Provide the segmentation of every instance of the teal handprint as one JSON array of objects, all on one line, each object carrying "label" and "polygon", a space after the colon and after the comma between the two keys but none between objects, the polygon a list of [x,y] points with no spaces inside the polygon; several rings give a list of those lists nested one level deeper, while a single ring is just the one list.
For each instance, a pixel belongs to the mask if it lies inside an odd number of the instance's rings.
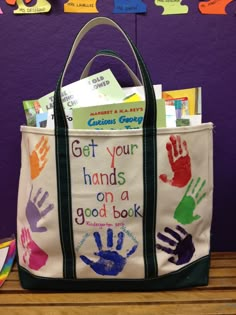
[{"label": "teal handprint", "polygon": [[198,214],[194,215],[194,212],[197,206],[202,200],[206,195],[206,193],[202,191],[206,183],[205,179],[201,184],[201,178],[199,177],[196,181],[194,185],[193,184],[194,180],[192,179],[188,186],[186,191],[182,199],[176,209],[174,214],[174,218],[179,222],[182,224],[190,224],[194,221],[198,220],[201,217]]}]

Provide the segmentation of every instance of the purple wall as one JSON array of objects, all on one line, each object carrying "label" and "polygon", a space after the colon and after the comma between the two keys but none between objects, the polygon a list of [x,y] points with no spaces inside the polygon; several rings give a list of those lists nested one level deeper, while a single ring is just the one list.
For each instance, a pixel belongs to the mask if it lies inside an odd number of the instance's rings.
[{"label": "purple wall", "polygon": [[[215,183],[214,202],[214,211],[212,233],[212,250],[236,250],[236,243],[233,234],[236,217],[234,196],[236,192],[234,179],[236,178],[236,143],[235,139],[236,129],[235,119],[236,111],[235,101],[236,75],[236,55],[235,28],[236,18],[234,14],[236,10],[235,2],[228,7],[228,16],[203,16],[197,10],[197,3],[191,4],[189,14],[185,15],[165,16],[160,16],[161,8],[154,6],[154,1],[150,1],[148,13],[144,15],[115,15],[111,13],[113,8],[113,1],[98,0],[99,15],[112,17],[128,32],[139,48],[149,68],[154,83],[163,83],[163,90],[203,86],[203,121],[213,121],[216,126],[214,136],[214,179]],[[0,123],[0,146],[1,150],[0,161],[0,194],[1,206],[0,237],[4,237],[16,232],[16,212],[18,181],[20,165],[20,125],[26,123],[22,107],[22,100],[37,98],[53,90],[73,40],[76,34],[84,23],[96,15],[86,14],[62,14],[62,2],[53,3],[53,10],[49,15],[14,16],[10,7],[1,2],[1,7],[5,14],[0,17],[0,104],[1,108]],[[85,40],[74,61],[65,83],[78,79],[83,67],[97,49],[111,48],[121,53],[131,66],[135,69],[134,63],[130,56],[129,51],[115,31],[101,28],[101,32],[91,32]],[[122,75],[119,67],[114,62],[114,73],[119,77],[122,84],[128,84],[128,77]],[[100,70],[102,64],[98,63],[94,68],[94,72]]]}]

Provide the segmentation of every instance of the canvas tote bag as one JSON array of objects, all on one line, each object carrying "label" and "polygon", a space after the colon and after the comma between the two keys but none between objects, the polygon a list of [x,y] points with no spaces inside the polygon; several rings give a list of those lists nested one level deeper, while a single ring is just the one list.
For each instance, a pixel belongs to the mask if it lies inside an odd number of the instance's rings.
[{"label": "canvas tote bag", "polygon": [[[21,126],[22,139],[21,148],[22,160],[19,185],[17,224],[18,267],[22,286],[28,289],[93,291],[118,290],[159,290],[179,288],[198,285],[206,285],[208,281],[213,184],[212,151],[212,123],[207,123],[193,127],[187,127],[156,129],[156,102],[152,83],[145,65],[137,49],[122,29],[111,19],[98,17],[87,23],[81,30],[76,38],[61,76],[56,87],[54,101],[55,129],[39,128]],[[88,31],[99,25],[107,25],[115,28],[124,35],[136,60],[145,91],[146,105],[143,125],[142,129],[124,130],[76,130],[68,129],[61,98],[60,91],[67,68],[79,43]]]}]

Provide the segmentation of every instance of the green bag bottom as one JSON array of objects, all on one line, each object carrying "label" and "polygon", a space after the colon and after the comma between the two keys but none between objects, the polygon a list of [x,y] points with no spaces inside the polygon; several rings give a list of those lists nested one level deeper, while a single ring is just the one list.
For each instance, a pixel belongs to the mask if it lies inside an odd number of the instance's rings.
[{"label": "green bag bottom", "polygon": [[208,255],[190,264],[175,272],[152,279],[78,279],[63,279],[39,277],[31,274],[21,266],[18,267],[21,285],[24,289],[37,290],[69,291],[88,291],[92,292],[117,291],[153,291],[170,290],[183,288],[197,286],[203,286],[208,284],[209,277],[210,255]]}]

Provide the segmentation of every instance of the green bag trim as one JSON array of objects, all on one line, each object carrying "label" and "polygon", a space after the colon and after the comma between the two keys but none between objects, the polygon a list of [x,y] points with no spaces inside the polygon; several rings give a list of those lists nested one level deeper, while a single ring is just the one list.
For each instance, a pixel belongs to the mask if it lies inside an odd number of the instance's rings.
[{"label": "green bag trim", "polygon": [[31,274],[21,266],[18,267],[21,285],[24,289],[64,291],[83,291],[81,292],[89,291],[100,292],[109,291],[107,292],[116,291],[155,291],[179,289],[188,287],[208,285],[209,277],[210,254],[190,264],[175,272],[161,276],[155,279],[114,279],[77,279],[77,280],[40,277]]},{"label": "green bag trim", "polygon": [[67,129],[57,129],[55,137],[56,139],[56,160],[58,156],[59,158],[56,163],[57,173],[58,207],[59,227],[63,258],[63,271],[64,277],[71,279],[76,278],[75,256],[73,230],[72,231],[73,222],[72,215],[71,192],[71,188],[70,167],[69,150]]},{"label": "green bag trim", "polygon": [[[143,124],[143,192],[144,196],[143,221],[143,252],[145,271],[145,279],[155,278],[157,274],[156,243],[155,245],[156,234],[157,185],[157,161],[156,112],[156,103],[155,94],[153,89],[153,85],[144,62],[139,52],[127,34],[126,35],[133,48],[139,64],[143,78],[146,98],[146,106]],[[75,278],[75,266],[76,260],[74,251],[71,197],[70,167],[69,152],[68,127],[61,99],[60,91],[62,82],[62,73],[57,84],[54,96],[55,137],[57,178],[58,203],[59,220],[61,243],[63,254],[64,266],[63,270],[65,278],[71,279]]]}]

